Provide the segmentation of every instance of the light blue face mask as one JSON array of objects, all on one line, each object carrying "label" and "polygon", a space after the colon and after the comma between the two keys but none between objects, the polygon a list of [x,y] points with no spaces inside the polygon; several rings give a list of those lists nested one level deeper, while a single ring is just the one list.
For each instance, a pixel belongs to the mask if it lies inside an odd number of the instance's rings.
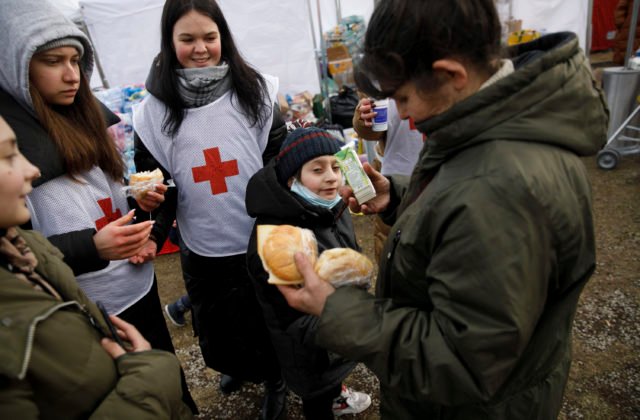
[{"label": "light blue face mask", "polygon": [[329,209],[331,209],[341,202],[342,198],[338,195],[332,200],[325,199],[319,196],[311,191],[307,188],[295,178],[291,187],[291,191],[301,197],[310,204],[315,205]]}]

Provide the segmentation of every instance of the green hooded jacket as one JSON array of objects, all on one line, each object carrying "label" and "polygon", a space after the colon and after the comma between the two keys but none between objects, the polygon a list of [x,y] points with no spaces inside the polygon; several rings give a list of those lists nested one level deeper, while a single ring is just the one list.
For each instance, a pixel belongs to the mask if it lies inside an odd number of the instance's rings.
[{"label": "green hooded jacket", "polygon": [[595,248],[590,184],[580,156],[594,155],[606,141],[608,114],[601,90],[596,89],[591,70],[574,34],[559,33],[516,47],[513,73],[460,102],[442,114],[417,125],[428,138],[411,178],[392,177],[392,200],[386,216],[393,223],[380,266],[376,298],[355,288],[340,288],[328,298],[321,319],[316,343],[349,358],[364,363],[380,378],[382,418],[387,419],[553,419],[559,414],[571,360],[571,330],[579,295],[595,268]]},{"label": "green hooded jacket", "polygon": [[178,360],[170,353],[157,350],[129,353],[113,360],[101,346],[102,331],[109,331],[98,309],[77,286],[72,271],[62,260],[62,254],[37,232],[18,230],[38,260],[37,272],[50,283],[62,297],[62,301],[43,291],[35,289],[5,268],[0,266],[0,419],[76,419],[80,418],[103,419],[191,419],[191,413],[181,400],[180,369]]}]

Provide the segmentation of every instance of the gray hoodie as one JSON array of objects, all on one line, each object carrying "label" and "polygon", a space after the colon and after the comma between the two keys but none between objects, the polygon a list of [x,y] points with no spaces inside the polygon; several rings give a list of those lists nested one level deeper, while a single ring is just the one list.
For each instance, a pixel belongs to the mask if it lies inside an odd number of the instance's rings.
[{"label": "gray hoodie", "polygon": [[72,36],[80,40],[84,48],[84,54],[81,60],[81,67],[86,77],[90,78],[93,67],[93,52],[89,40],[85,34],[81,31],[56,8],[46,0],[1,0],[0,5],[0,47],[0,87],[12,96],[26,109],[33,113],[33,105],[29,90],[29,66],[31,59],[37,48],[51,41]]}]

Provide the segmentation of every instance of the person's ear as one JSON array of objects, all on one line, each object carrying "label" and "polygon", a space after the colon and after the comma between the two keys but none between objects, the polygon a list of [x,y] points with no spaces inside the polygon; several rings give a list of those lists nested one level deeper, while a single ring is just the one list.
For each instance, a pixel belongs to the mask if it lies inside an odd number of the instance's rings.
[{"label": "person's ear", "polygon": [[287,185],[289,189],[290,189],[294,181],[295,177],[293,175],[292,178],[291,176],[287,182]]},{"label": "person's ear", "polygon": [[449,81],[456,90],[464,90],[467,86],[469,82],[469,75],[464,65],[459,61],[451,59],[441,59],[435,61],[432,65],[434,72],[443,76],[445,80]]}]

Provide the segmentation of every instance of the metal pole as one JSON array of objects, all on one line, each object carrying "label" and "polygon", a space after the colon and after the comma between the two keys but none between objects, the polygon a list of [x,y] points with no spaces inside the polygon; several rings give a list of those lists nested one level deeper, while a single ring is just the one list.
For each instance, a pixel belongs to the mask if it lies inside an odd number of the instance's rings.
[{"label": "metal pole", "polygon": [[310,25],[311,25],[311,32],[314,49],[317,52],[318,47],[316,38],[315,29],[313,21],[313,16],[312,11],[311,0],[308,0],[307,3],[308,12]]},{"label": "metal pole", "polygon": [[318,45],[315,32],[314,21],[312,11],[311,0],[307,0],[307,5],[309,17],[309,22],[310,24],[314,50],[314,57],[317,69],[317,74],[321,95],[324,97],[322,88],[323,84],[322,74],[320,70],[320,52],[318,49]]},{"label": "metal pole", "polygon": [[317,8],[318,22],[320,37],[320,62],[321,70],[320,68],[321,80],[321,94],[323,98],[325,113],[328,121],[331,125],[331,115],[330,102],[328,96],[328,88],[327,84],[328,74],[328,70],[325,41],[322,30],[322,15],[321,11],[320,0],[316,1]]},{"label": "metal pole", "polygon": [[640,7],[640,0],[634,0],[633,5],[632,15],[629,30],[629,35],[628,39],[626,52],[625,57],[625,64],[627,69],[631,68],[629,67],[629,61],[632,56],[633,52],[633,46],[636,34],[637,28],[638,15]]},{"label": "metal pole", "polygon": [[77,23],[82,31],[85,33],[89,40],[92,45],[95,65],[101,80],[104,88],[106,89],[110,88],[108,81],[104,73],[99,57],[97,50],[93,41],[91,37],[87,26],[86,26],[84,18]]},{"label": "metal pole", "polygon": [[340,24],[341,20],[342,20],[341,7],[341,1],[339,0],[335,0],[336,16],[336,25]]}]

